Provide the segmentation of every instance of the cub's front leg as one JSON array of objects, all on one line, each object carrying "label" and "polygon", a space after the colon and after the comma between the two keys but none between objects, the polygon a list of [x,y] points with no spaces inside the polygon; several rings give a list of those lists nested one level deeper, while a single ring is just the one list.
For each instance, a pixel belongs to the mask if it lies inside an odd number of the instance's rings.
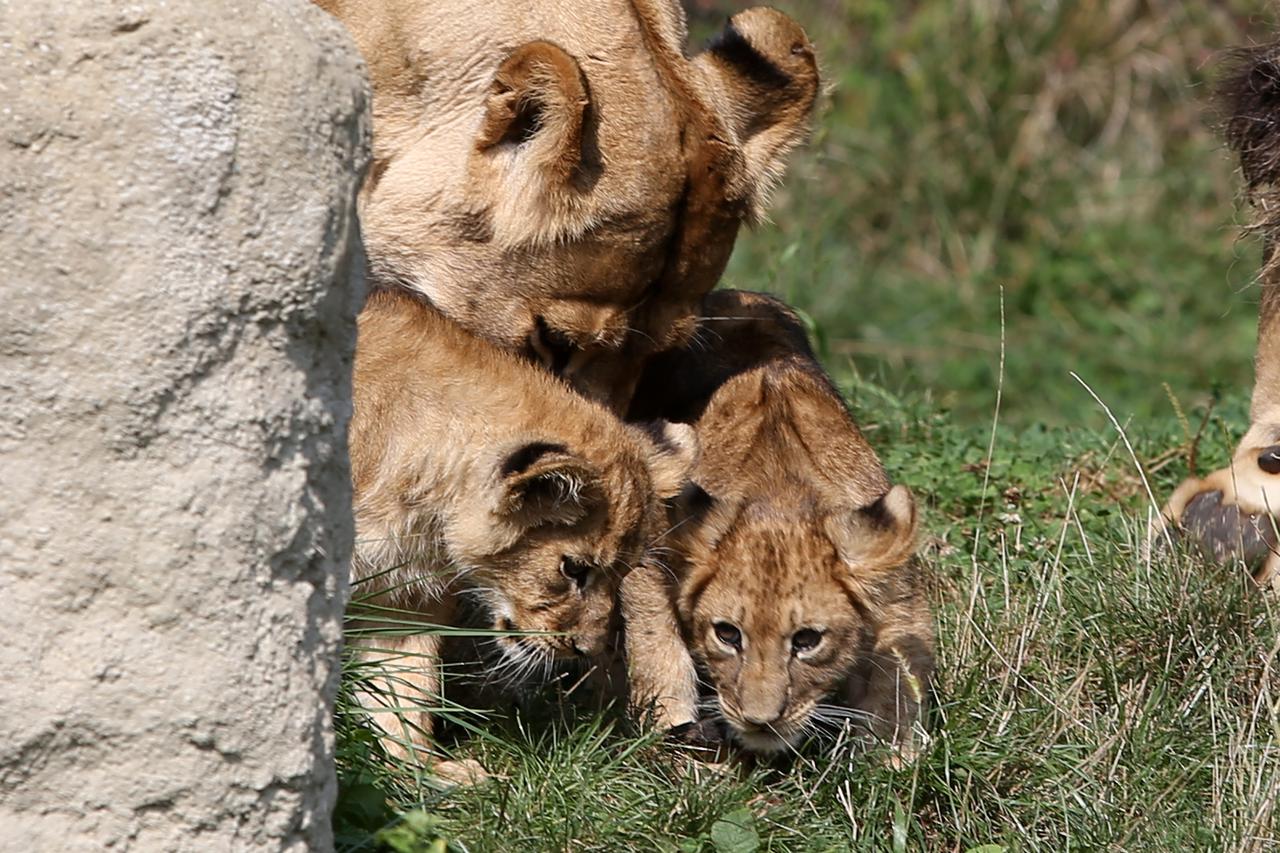
[{"label": "cub's front leg", "polygon": [[648,716],[658,728],[666,730],[696,722],[698,699],[696,670],[681,633],[672,598],[671,581],[663,568],[646,562],[628,574],[621,586],[621,604],[624,621],[624,640],[628,678],[629,706],[638,716]]},{"label": "cub's front leg", "polygon": [[479,763],[469,759],[460,761],[439,761],[432,754],[433,722],[430,709],[440,707],[442,700],[440,669],[441,639],[435,635],[422,633],[402,636],[376,635],[353,643],[362,662],[379,671],[357,695],[359,703],[382,733],[381,741],[385,750],[393,757],[427,770],[444,781],[456,784],[475,784],[487,779],[487,773]]}]

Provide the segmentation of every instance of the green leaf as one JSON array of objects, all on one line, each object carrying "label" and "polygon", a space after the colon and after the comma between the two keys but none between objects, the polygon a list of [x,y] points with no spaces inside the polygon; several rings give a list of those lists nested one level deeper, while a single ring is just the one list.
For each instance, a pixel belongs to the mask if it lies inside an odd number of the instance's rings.
[{"label": "green leaf", "polygon": [[712,842],[717,853],[753,853],[760,847],[760,839],[754,825],[754,818],[749,809],[739,808],[714,821],[710,832]]},{"label": "green leaf", "polygon": [[450,853],[462,849],[442,836],[440,829],[440,821],[438,817],[421,810],[413,810],[402,815],[400,823],[377,833],[375,837],[377,842],[397,853]]}]

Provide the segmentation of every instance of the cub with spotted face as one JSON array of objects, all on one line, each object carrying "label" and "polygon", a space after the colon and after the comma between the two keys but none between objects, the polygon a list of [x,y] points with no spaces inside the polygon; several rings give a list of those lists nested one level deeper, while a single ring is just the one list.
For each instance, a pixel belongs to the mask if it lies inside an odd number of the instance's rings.
[{"label": "cub with spotted face", "polygon": [[697,668],[709,675],[717,707],[734,739],[753,752],[782,752],[828,724],[854,719],[901,751],[911,750],[912,731],[933,671],[933,630],[919,569],[912,561],[918,520],[910,490],[890,484],[877,458],[813,356],[799,321],[784,305],[766,296],[725,291],[711,294],[703,305],[705,346],[658,357],[640,385],[632,414],[694,421],[702,451],[692,477],[699,491],[685,501],[686,516],[674,534],[672,576],[647,567],[624,580],[623,601],[632,703],[653,712],[658,725],[676,727],[698,719]]},{"label": "cub with spotted face", "polygon": [[[659,444],[640,428],[624,425],[603,407],[582,398],[546,371],[468,334],[414,296],[386,291],[374,293],[360,316],[354,380],[354,411],[349,435],[358,540],[352,574],[375,604],[420,614],[424,623],[458,625],[460,599],[468,595],[489,614],[493,629],[543,633],[547,636],[504,636],[495,641],[504,656],[517,664],[532,664],[558,657],[592,656],[602,651],[621,578],[667,524],[661,498],[676,494],[685,480],[694,450],[692,429],[677,425],[659,425]],[[367,657],[401,656],[413,665],[383,689],[401,707],[439,706],[439,637],[423,634],[376,636],[367,641]],[[401,756],[427,747],[432,724],[426,710],[407,716],[409,731],[388,733],[387,748]]]}]

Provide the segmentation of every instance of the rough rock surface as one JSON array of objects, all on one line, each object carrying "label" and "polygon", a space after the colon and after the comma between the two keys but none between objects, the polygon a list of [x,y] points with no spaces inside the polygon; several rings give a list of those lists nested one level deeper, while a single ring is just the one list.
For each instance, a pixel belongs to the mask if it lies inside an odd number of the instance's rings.
[{"label": "rough rock surface", "polygon": [[304,0],[144,0],[137,2],[0,0],[0,596],[0,848],[7,851],[323,849],[331,846],[329,816],[335,792],[331,714],[352,528],[345,438],[355,311],[363,278],[353,203],[367,148],[366,86],[357,55],[340,26]]}]

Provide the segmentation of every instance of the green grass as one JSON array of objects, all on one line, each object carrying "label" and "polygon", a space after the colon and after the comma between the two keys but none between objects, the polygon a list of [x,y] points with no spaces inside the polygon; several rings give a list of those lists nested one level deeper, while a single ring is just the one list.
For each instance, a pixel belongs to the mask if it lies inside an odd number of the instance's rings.
[{"label": "green grass", "polygon": [[[1274,809],[1280,782],[1280,618],[1274,598],[1251,588],[1237,567],[1214,567],[1181,553],[1145,559],[1139,546],[1150,508],[1190,472],[1222,466],[1246,424],[1256,300],[1256,244],[1238,239],[1237,183],[1204,105],[1213,52],[1267,32],[1260,2],[1191,3],[812,0],[778,4],[810,27],[832,86],[812,145],[798,160],[773,209],[774,223],[743,236],[726,278],[731,286],[779,292],[811,317],[823,356],[894,477],[910,485],[926,505],[923,559],[933,579],[939,634],[939,666],[929,749],[913,767],[895,771],[846,747],[809,747],[792,768],[709,768],[630,729],[617,714],[577,710],[548,692],[458,738],[455,748],[482,761],[497,777],[489,786],[442,793],[419,776],[388,772],[374,741],[351,713],[353,670],[339,717],[340,849],[523,851],[1098,850],[1266,850],[1280,844]],[[1103,400],[1123,427],[1130,449],[1074,372]],[[1005,368],[999,410],[996,403],[1002,342]]]},{"label": "green grass", "polygon": [[1164,381],[1180,396],[1199,398],[1215,386],[1246,387],[1255,328],[1257,246],[1237,241],[1237,182],[1217,134],[1206,83],[1215,52],[1269,30],[1247,16],[1263,3],[1118,2],[1114,0],[1050,3],[969,0],[902,3],[891,0],[780,3],[810,27],[831,88],[811,145],[798,160],[772,211],[773,224],[742,239],[726,277],[733,286],[773,290],[813,315],[827,332],[828,353],[853,355],[860,369],[893,387],[927,388],[965,423],[985,421],[999,343],[999,292],[1004,290],[1008,314],[1005,418],[1012,422],[1076,425],[1093,414],[1080,408],[1068,370],[1078,371],[1127,414],[1168,417]]},{"label": "green grass", "polygon": [[[710,769],[627,729],[614,715],[577,712],[543,698],[459,745],[501,778],[482,788],[445,793],[409,783],[391,790],[400,808],[423,807],[433,818],[429,830],[473,850],[970,850],[989,843],[1008,849],[1221,850],[1280,843],[1272,812],[1280,778],[1280,684],[1272,667],[1280,636],[1273,600],[1250,588],[1236,568],[1213,568],[1179,555],[1147,561],[1139,551],[1144,489],[1114,430],[998,429],[992,465],[984,467],[989,433],[957,425],[925,402],[902,401],[864,384],[850,384],[850,394],[890,468],[928,499],[925,559],[935,580],[940,652],[931,748],[914,767],[896,772],[842,747],[829,754],[814,746],[790,769]],[[1156,432],[1128,432],[1157,494],[1165,494],[1186,471],[1181,430],[1175,422]],[[1198,451],[1204,465],[1221,464],[1229,455],[1231,427],[1243,414],[1243,400],[1232,400],[1211,417]],[[374,791],[371,829],[395,819]],[[347,849],[374,849],[355,832]]]}]

